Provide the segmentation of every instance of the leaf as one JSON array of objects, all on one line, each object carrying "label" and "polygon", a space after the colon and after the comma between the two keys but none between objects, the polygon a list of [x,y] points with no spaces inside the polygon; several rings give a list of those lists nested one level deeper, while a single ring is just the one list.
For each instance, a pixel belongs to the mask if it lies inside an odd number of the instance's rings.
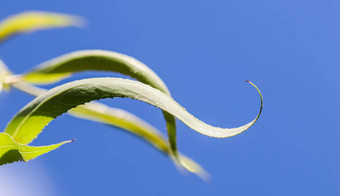
[{"label": "leaf", "polygon": [[189,171],[196,174],[205,180],[209,180],[209,174],[198,164],[194,161],[187,157],[181,154],[178,155],[178,160],[173,157],[170,147],[167,141],[159,131],[155,128],[136,116],[126,111],[119,109],[110,107],[100,103],[93,102],[82,105],[74,108],[67,112],[73,116],[110,125],[124,129],[143,139],[156,148],[170,157],[179,167],[183,167]]},{"label": "leaf", "polygon": [[0,133],[0,165],[2,165],[14,162],[20,161],[24,161],[26,162],[39,156],[49,152],[57,148],[66,143],[73,142],[71,141],[67,141],[52,145],[46,146],[41,146],[37,147],[24,145],[18,143],[13,140],[12,137],[5,133]]},{"label": "leaf", "polygon": [[[80,118],[98,122],[121,128],[132,133],[137,136],[143,139],[156,148],[170,157],[179,168],[183,167],[189,171],[195,173],[203,179],[205,180],[209,179],[209,175],[200,165],[196,163],[192,160],[185,156],[179,153],[177,158],[173,157],[169,144],[159,131],[155,128],[136,116],[126,111],[119,109],[110,107],[100,103],[94,102],[84,104],[76,107],[77,108],[70,109],[68,113],[73,116]],[[47,91],[23,82],[12,84],[17,88],[35,96],[38,96]]]},{"label": "leaf", "polygon": [[82,105],[75,108],[71,109],[68,113],[73,116],[98,122],[107,124],[121,128],[129,131],[139,136],[145,140],[149,142],[158,149],[161,150],[167,154],[171,152],[170,151],[167,141],[165,141],[163,137],[157,129],[140,119],[136,116],[123,110],[115,108],[109,107],[100,103],[93,102]]},{"label": "leaf", "polygon": [[115,52],[102,50],[81,50],[60,56],[39,65],[35,68],[22,76],[24,81],[34,84],[49,84],[54,83],[69,77],[74,73],[86,71],[107,71],[120,73],[129,76],[164,92],[165,93],[170,94],[164,82],[146,65],[136,59],[126,55]]},{"label": "leaf", "polygon": [[62,27],[73,26],[79,26],[83,24],[83,19],[79,17],[70,15],[55,13],[49,12],[29,11],[31,12],[26,12],[12,16],[3,20],[0,24],[0,42],[4,41],[10,37],[18,34],[30,32],[43,29]]},{"label": "leaf", "polygon": [[11,120],[6,129],[5,132],[12,136],[15,141],[24,144],[31,142],[41,131],[48,123],[58,116],[77,106],[94,100],[118,97],[126,97],[142,101],[158,107],[174,116],[191,128],[203,134],[213,137],[218,137],[220,138],[233,136],[246,130],[254,124],[258,118],[262,110],[262,96],[260,92],[261,102],[260,112],[254,120],[243,126],[229,129],[225,128],[214,127],[199,120],[189,113],[169,96],[158,90],[142,83],[126,79],[116,78],[92,78],[71,82],[54,88],[39,96],[27,105]]},{"label": "leaf", "polygon": [[[99,50],[84,50],[70,53],[43,63],[36,68],[22,76],[24,81],[35,84],[48,84],[59,81],[70,76],[74,73],[93,70],[94,71],[107,71],[120,73],[136,79],[139,81],[149,85],[169,95],[170,95],[169,91],[161,79],[147,66],[141,62],[129,56],[115,52]],[[177,156],[176,131],[176,122],[174,117],[166,112],[163,112],[168,132],[170,145],[175,157]]]},{"label": "leaf", "polygon": [[179,155],[179,158],[180,166],[183,167],[189,171],[196,174],[201,178],[206,181],[208,181],[210,180],[210,176],[208,172],[204,170],[201,166],[191,159],[183,155]]}]

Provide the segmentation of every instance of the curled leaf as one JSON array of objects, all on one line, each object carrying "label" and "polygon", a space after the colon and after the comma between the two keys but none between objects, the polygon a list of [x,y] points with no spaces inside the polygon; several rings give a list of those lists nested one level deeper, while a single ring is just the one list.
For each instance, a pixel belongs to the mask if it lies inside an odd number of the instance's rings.
[{"label": "curled leaf", "polygon": [[73,116],[98,122],[107,124],[121,128],[129,131],[139,136],[145,140],[150,142],[154,146],[158,149],[166,153],[166,154],[171,153],[169,149],[168,144],[164,139],[160,132],[155,128],[144,121],[140,119],[136,116],[123,110],[116,108],[109,107],[103,104],[95,102],[87,103],[85,105],[81,105],[75,108],[71,109],[68,113]]},{"label": "curled leaf", "polygon": [[132,133],[136,136],[140,137],[159,150],[167,155],[173,160],[175,164],[179,163],[178,167],[183,167],[189,171],[196,174],[205,180],[209,180],[209,175],[199,164],[187,157],[179,153],[178,160],[174,158],[169,145],[167,141],[160,132],[155,128],[146,122],[134,115],[124,110],[119,109],[110,107],[100,103],[95,102],[91,102],[84,105],[81,105],[75,108],[71,109],[68,113],[73,116],[110,125],[121,128]]},{"label": "curled leaf", "polygon": [[[120,73],[136,79],[141,82],[149,85],[169,95],[170,95],[169,91],[163,81],[147,66],[141,62],[129,56],[115,52],[100,50],[83,50],[74,52],[55,58],[40,65],[22,76],[22,79],[27,82],[35,84],[47,84],[59,81],[70,76],[75,73],[86,71],[107,71]],[[168,132],[170,145],[175,157],[177,157],[176,132],[176,122],[174,117],[167,112],[163,112]]]},{"label": "curled leaf", "polygon": [[209,125],[199,120],[189,113],[169,96],[158,90],[142,83],[126,79],[114,78],[94,78],[75,81],[56,87],[39,96],[27,105],[11,120],[6,129],[5,132],[12,136],[15,141],[24,144],[31,142],[42,130],[48,123],[58,116],[77,106],[94,100],[118,97],[125,97],[139,100],[150,104],[162,109],[180,120],[189,127],[203,134],[213,137],[218,137],[220,138],[233,136],[246,130],[254,124],[260,115],[262,108],[262,96],[260,92],[261,102],[261,108],[259,113],[255,119],[247,124],[236,128],[220,128]]},{"label": "curled leaf", "polygon": [[[80,118],[85,119],[92,121],[103,123],[116,127],[122,128],[123,130],[128,131],[144,140],[156,148],[170,157],[179,168],[183,167],[189,171],[194,173],[201,177],[202,179],[207,180],[209,177],[209,175],[200,165],[189,158],[179,153],[177,158],[174,157],[168,142],[162,135],[160,131],[138,117],[124,110],[110,107],[104,104],[96,102],[91,102],[84,105],[80,105],[75,108],[71,109],[68,113],[73,116]],[[17,88],[35,96],[38,96],[47,91],[23,82],[12,84]]]},{"label": "curled leaf", "polygon": [[23,80],[32,84],[49,84],[54,83],[71,76],[72,74],[85,71],[106,71],[120,73],[136,79],[139,81],[149,85],[165,93],[170,94],[164,82],[147,66],[136,59],[120,53],[102,50],[80,50],[82,51],[77,51],[57,57],[41,64],[32,70],[22,75]]},{"label": "curled leaf", "polygon": [[26,12],[12,16],[3,20],[0,24],[0,42],[5,40],[14,35],[24,33],[30,32],[42,29],[54,28],[58,27],[77,26],[82,25],[83,21],[80,17],[63,14],[49,12],[29,11],[31,12]]},{"label": "curled leaf", "polygon": [[47,146],[41,146],[37,147],[33,146],[29,146],[18,143],[14,141],[12,137],[5,133],[0,133],[0,165],[2,165],[14,162],[20,161],[24,161],[26,162],[39,156],[49,152],[57,148],[66,143],[73,142],[71,141],[67,141]]}]

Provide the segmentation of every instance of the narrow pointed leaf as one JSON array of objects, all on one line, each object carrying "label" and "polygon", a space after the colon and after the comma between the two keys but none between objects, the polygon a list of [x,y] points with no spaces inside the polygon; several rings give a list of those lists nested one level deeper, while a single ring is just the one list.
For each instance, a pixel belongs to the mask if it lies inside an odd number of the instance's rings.
[{"label": "narrow pointed leaf", "polygon": [[199,120],[189,113],[169,96],[158,90],[142,83],[126,79],[116,78],[94,78],[75,81],[56,87],[39,96],[27,105],[11,120],[6,129],[5,132],[12,136],[18,143],[26,144],[32,141],[48,123],[58,116],[77,106],[94,100],[118,97],[125,97],[139,100],[158,107],[174,116],[191,128],[203,134],[213,137],[218,137],[220,138],[233,136],[246,130],[254,124],[260,115],[262,108],[262,97],[259,91],[261,99],[261,105],[260,112],[254,120],[243,126],[229,129],[216,127],[206,124]]},{"label": "narrow pointed leaf", "polygon": [[[69,110],[68,114],[76,117],[93,121],[107,124],[112,126],[121,128],[126,131],[130,132],[136,136],[140,137],[153,146],[170,157],[179,168],[183,167],[189,171],[195,173],[204,180],[208,179],[208,174],[200,165],[184,155],[178,154],[178,158],[174,157],[168,142],[162,135],[160,131],[138,117],[128,112],[121,109],[113,108],[101,103],[94,102],[84,104],[70,110]],[[13,84],[15,87],[35,96],[38,96],[47,91],[23,82]]]},{"label": "narrow pointed leaf", "polygon": [[30,12],[26,12],[19,14],[13,16],[5,19],[0,23],[0,42],[5,40],[12,36],[23,33],[31,32],[34,31],[44,29],[60,27],[74,26],[78,26],[82,24],[83,20],[79,17],[63,14],[47,12],[31,11]]},{"label": "narrow pointed leaf", "polygon": [[145,140],[149,142],[158,149],[166,153],[167,154],[171,152],[169,148],[168,143],[157,129],[140,119],[136,116],[123,110],[116,108],[109,107],[100,103],[92,102],[84,105],[81,105],[75,108],[71,109],[68,113],[73,116],[110,125],[118,127],[129,131],[139,136]]},{"label": "narrow pointed leaf", "polygon": [[[136,136],[140,137],[153,146],[170,157],[176,164],[178,164],[177,160],[172,158],[172,155],[170,147],[167,141],[160,132],[155,128],[146,122],[134,115],[126,111],[119,109],[110,107],[100,103],[95,102],[91,102],[84,105],[81,105],[75,108],[71,109],[68,113],[76,117],[89,120],[107,124],[113,126],[121,128],[132,133]],[[196,174],[200,177],[205,180],[209,179],[209,175],[199,164],[184,155],[178,154],[179,167],[183,167],[189,171]]]},{"label": "narrow pointed leaf", "polygon": [[29,146],[17,143],[18,142],[14,141],[12,137],[5,133],[0,133],[0,165],[6,164],[19,161],[24,161],[26,162],[39,156],[54,150],[64,144],[72,141],[67,141],[52,145],[46,146],[41,146],[37,147],[33,146]]},{"label": "narrow pointed leaf", "polygon": [[24,81],[34,84],[49,84],[54,83],[71,76],[72,74],[85,71],[103,71],[120,73],[136,79],[139,81],[158,89],[163,92],[169,94],[169,92],[163,81],[146,65],[136,59],[126,55],[115,52],[102,50],[82,50],[60,56],[39,65],[32,70],[22,75]]},{"label": "narrow pointed leaf", "polygon": [[[24,81],[35,84],[47,84],[59,81],[70,76],[75,73],[86,71],[107,71],[120,73],[136,79],[139,81],[149,85],[169,95],[170,95],[169,91],[163,82],[150,68],[141,62],[129,56],[115,52],[99,50],[83,50],[70,53],[43,63],[33,70],[23,75],[22,77]],[[174,117],[167,112],[163,112],[168,132],[170,145],[175,157],[177,156],[176,131],[176,122]]]}]

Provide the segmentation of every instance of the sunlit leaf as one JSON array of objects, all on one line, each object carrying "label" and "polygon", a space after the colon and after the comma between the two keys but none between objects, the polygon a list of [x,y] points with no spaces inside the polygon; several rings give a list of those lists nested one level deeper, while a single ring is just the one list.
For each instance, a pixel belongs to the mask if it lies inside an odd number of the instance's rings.
[{"label": "sunlit leaf", "polygon": [[[132,133],[137,136],[143,139],[156,148],[170,157],[177,164],[178,164],[177,160],[173,158],[170,147],[167,141],[160,132],[155,128],[146,122],[134,115],[124,110],[119,109],[110,107],[100,103],[95,102],[91,102],[84,105],[81,105],[75,108],[71,109],[68,113],[74,116],[85,119],[102,123],[110,125],[121,128]],[[194,161],[187,157],[183,155],[179,154],[178,160],[180,164],[179,167],[183,167],[191,172],[195,173],[202,178],[208,180],[210,175],[198,164]]]},{"label": "sunlit leaf", "polygon": [[109,107],[100,103],[92,102],[84,105],[81,105],[75,108],[71,109],[68,113],[74,116],[98,122],[103,123],[122,128],[131,132],[138,135],[144,139],[150,142],[158,149],[168,153],[169,149],[168,144],[163,138],[161,134],[153,127],[147,123],[143,121],[136,116],[123,110],[116,108]]},{"label": "sunlit leaf", "polygon": [[[166,86],[160,78],[147,66],[141,62],[129,56],[115,52],[99,50],[84,50],[70,53],[43,63],[36,68],[22,76],[24,81],[35,84],[48,84],[59,81],[70,76],[75,73],[85,71],[107,71],[120,73],[136,79],[139,81],[149,85],[169,95],[170,94]],[[168,132],[171,148],[175,156],[177,156],[176,137],[176,122],[174,117],[166,112],[163,112]]]},{"label": "sunlit leaf", "polygon": [[[132,134],[141,138],[162,152],[166,154],[177,164],[179,168],[183,167],[189,171],[195,173],[206,181],[209,177],[208,173],[198,164],[189,158],[183,155],[179,154],[177,158],[173,157],[173,153],[171,153],[171,149],[168,142],[163,136],[160,131],[138,117],[124,110],[110,107],[104,104],[94,102],[84,104],[76,107],[68,111],[69,114],[76,117],[110,125],[116,127],[122,128],[123,130],[131,132]],[[46,91],[46,90],[36,87],[26,83],[21,82],[13,85],[19,89],[35,96],[38,96]]]},{"label": "sunlit leaf", "polygon": [[26,12],[12,16],[3,20],[0,24],[0,42],[5,40],[12,36],[17,34],[30,32],[42,29],[54,28],[58,27],[77,26],[82,25],[83,21],[80,17],[63,14],[47,12],[33,11],[29,11],[31,12]]},{"label": "sunlit leaf", "polygon": [[[27,161],[52,150],[67,142],[48,146],[34,147],[26,145],[39,135],[47,124],[58,116],[68,111],[72,115],[82,118],[120,127],[142,138],[169,156],[175,163],[206,179],[208,175],[200,166],[189,158],[177,153],[176,142],[176,126],[174,116],[198,132],[214,137],[229,137],[243,132],[255,123],[262,111],[262,95],[256,86],[250,82],[257,90],[261,99],[261,108],[256,118],[247,124],[240,127],[229,129],[214,127],[206,124],[194,117],[170,97],[170,93],[164,83],[155,73],[142,63],[128,56],[117,53],[98,50],[88,50],[71,53],[54,59],[45,63],[21,77],[25,81],[37,84],[48,84],[56,82],[68,77],[75,73],[85,71],[109,71],[124,74],[138,80],[139,82],[123,79],[106,78],[88,79],[72,82],[55,88],[47,92],[37,89],[32,91],[25,87],[24,91],[37,95],[42,94],[19,112],[8,125],[4,133],[0,133],[0,165],[16,161]],[[82,18],[62,14],[42,12],[26,12],[6,19],[0,23],[0,42],[5,40],[14,35],[41,29],[80,25]],[[125,111],[113,108],[97,103],[86,103],[95,100],[116,97],[126,97],[139,100],[150,104],[162,109],[166,120],[170,144],[165,139],[159,131],[137,117]],[[22,88],[25,84],[10,74],[0,62],[0,91],[19,82]]]},{"label": "sunlit leaf", "polygon": [[235,128],[224,128],[214,127],[199,120],[189,113],[169,96],[158,90],[142,83],[126,79],[116,78],[94,78],[75,81],[56,87],[39,96],[27,105],[11,120],[6,129],[5,132],[12,136],[15,141],[24,144],[30,143],[41,131],[48,123],[58,116],[77,106],[94,100],[117,97],[125,97],[139,100],[155,106],[171,114],[193,129],[203,134],[213,137],[218,137],[220,138],[233,136],[246,130],[254,124],[260,115],[262,108],[262,97],[260,91],[261,103],[261,108],[259,114],[254,120],[243,126]]},{"label": "sunlit leaf", "polygon": [[0,165],[20,161],[26,161],[26,162],[39,156],[49,152],[57,148],[66,143],[73,142],[71,141],[67,141],[52,145],[46,146],[39,146],[39,147],[23,145],[18,143],[12,139],[12,137],[5,133],[0,133]]},{"label": "sunlit leaf", "polygon": [[66,54],[43,63],[32,70],[22,75],[23,80],[32,84],[49,84],[54,83],[71,76],[74,73],[86,71],[103,71],[120,73],[131,77],[160,90],[169,95],[169,91],[163,81],[146,65],[134,58],[120,53],[102,50],[82,50]]}]

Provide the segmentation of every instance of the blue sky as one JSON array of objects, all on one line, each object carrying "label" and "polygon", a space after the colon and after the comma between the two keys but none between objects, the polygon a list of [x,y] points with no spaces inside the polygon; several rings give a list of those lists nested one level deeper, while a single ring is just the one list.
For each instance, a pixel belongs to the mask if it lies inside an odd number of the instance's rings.
[{"label": "blue sky", "polygon": [[[35,0],[30,1],[2,0],[0,18],[27,10],[55,11],[83,16],[89,22],[85,29],[72,28],[43,31],[14,38],[0,46],[0,57],[15,73],[21,73],[46,60],[73,51],[83,49],[102,49],[120,52],[135,57],[149,66],[165,81],[176,100],[198,118],[212,125],[224,127],[234,127],[250,121],[258,111],[259,99],[254,89],[242,81],[250,80],[260,87],[264,97],[264,108],[262,117],[251,129],[235,137],[222,139],[211,138],[195,132],[181,123],[178,123],[178,143],[180,151],[190,156],[210,172],[213,180],[209,183],[204,182],[192,174],[184,175],[177,171],[170,160],[139,139],[120,130],[64,115],[49,125],[34,143],[35,145],[55,143],[67,139],[78,138],[77,142],[70,144],[28,163],[21,163],[0,168],[1,174],[16,167],[30,171],[41,166],[46,171],[54,188],[50,190],[53,194],[66,196],[77,195],[273,195],[340,195],[339,147],[340,91],[338,78],[340,73],[339,0],[305,0],[253,1],[249,0],[231,1],[140,1],[125,0],[69,1],[64,0],[54,1]],[[102,102],[133,112],[165,132],[165,125],[160,110],[136,101],[115,99]],[[14,90],[0,95],[1,120],[0,127],[4,128],[12,116],[33,97]],[[62,82],[86,77],[104,75],[87,73]]]}]

